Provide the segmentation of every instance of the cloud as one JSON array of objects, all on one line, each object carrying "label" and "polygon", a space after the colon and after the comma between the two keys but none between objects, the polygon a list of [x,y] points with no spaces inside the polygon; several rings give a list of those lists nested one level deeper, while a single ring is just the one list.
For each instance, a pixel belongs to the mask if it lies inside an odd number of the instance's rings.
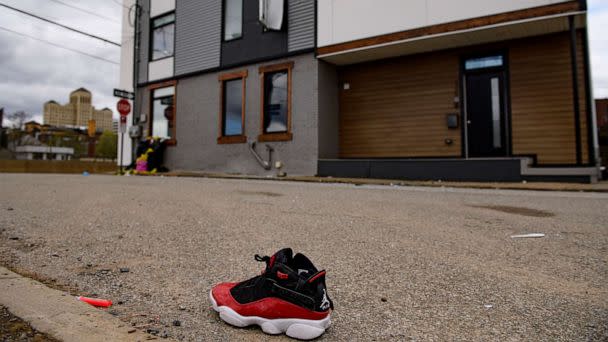
[{"label": "cloud", "polygon": [[[5,112],[10,113],[20,110],[33,114],[39,122],[42,118],[42,105],[49,100],[54,100],[60,103],[66,103],[70,92],[80,87],[88,88],[93,93],[93,105],[98,108],[108,107],[114,111],[116,101],[111,91],[118,86],[119,65],[112,64],[12,33],[0,30],[0,74],[0,107],[5,107]],[[115,22],[76,10],[51,1],[23,0],[4,1],[10,6],[18,8],[113,41],[120,42],[121,36],[120,20],[123,7],[111,1],[85,1],[63,0],[65,3],[80,7],[110,18],[117,18]],[[0,27],[15,31],[107,59],[118,62],[120,58],[120,48],[113,45],[98,41],[4,8],[0,8]]]}]

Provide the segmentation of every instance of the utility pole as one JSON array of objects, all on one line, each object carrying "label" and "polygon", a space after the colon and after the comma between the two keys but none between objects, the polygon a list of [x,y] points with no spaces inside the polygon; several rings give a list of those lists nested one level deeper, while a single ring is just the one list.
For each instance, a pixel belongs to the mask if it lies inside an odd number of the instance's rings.
[{"label": "utility pole", "polygon": [[[140,18],[142,10],[139,4],[140,0],[135,0],[135,4],[132,8],[134,12],[134,34],[133,79],[133,99],[132,120],[131,125],[140,124],[139,107],[138,100],[138,81],[139,75],[140,53],[140,34],[141,36],[140,27]],[[135,152],[137,148],[137,141],[134,141],[130,152],[132,156],[131,160],[135,161],[136,157]]]}]

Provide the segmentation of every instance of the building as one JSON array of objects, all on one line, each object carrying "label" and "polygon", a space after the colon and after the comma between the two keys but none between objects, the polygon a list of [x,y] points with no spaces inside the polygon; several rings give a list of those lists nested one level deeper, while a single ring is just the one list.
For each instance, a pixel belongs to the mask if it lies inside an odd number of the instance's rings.
[{"label": "building", "polygon": [[405,1],[330,0],[318,1],[284,0],[140,0],[135,50],[136,97],[133,124],[141,126],[143,133],[168,139],[165,162],[172,169],[266,175],[286,174],[407,179],[502,181],[543,180],[594,181],[599,177],[598,153],[590,83],[585,1],[525,0],[515,2],[498,0],[427,0]]},{"label": "building", "polygon": [[84,88],[80,88],[70,93],[69,103],[62,105],[53,100],[46,102],[43,107],[43,123],[49,125],[59,127],[87,127],[89,120],[95,120],[97,130],[101,131],[113,129],[112,122],[113,113],[108,107],[101,110],[96,110],[92,104],[92,96],[91,92]]},{"label": "building", "polygon": [[24,145],[15,147],[15,152],[14,152],[16,160],[71,160],[74,154],[74,149],[70,147],[53,147],[45,145]]}]

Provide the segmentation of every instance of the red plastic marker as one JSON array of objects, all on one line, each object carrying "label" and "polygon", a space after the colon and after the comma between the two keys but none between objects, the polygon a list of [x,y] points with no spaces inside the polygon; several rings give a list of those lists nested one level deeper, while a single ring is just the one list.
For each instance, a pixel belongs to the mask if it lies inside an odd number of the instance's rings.
[{"label": "red plastic marker", "polygon": [[78,296],[77,299],[84,302],[97,307],[102,307],[106,308],[111,306],[113,301],[109,300],[101,299]]}]

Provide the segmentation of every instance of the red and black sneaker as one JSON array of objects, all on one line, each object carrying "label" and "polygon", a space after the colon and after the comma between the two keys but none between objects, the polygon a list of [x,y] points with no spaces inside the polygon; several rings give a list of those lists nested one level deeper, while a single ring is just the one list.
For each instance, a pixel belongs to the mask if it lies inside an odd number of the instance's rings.
[{"label": "red and black sneaker", "polygon": [[330,314],[333,309],[333,304],[328,296],[325,283],[325,271],[318,271],[307,257],[299,253],[294,256],[291,248],[285,248],[276,253],[272,257],[255,255],[255,260],[266,263],[266,267],[261,275],[239,283],[222,283],[215,286],[210,292],[210,299],[214,309],[225,322],[238,327],[243,327],[256,324],[260,326],[265,333],[272,334],[286,333],[288,336],[299,339],[314,339],[323,334],[330,324]]}]

